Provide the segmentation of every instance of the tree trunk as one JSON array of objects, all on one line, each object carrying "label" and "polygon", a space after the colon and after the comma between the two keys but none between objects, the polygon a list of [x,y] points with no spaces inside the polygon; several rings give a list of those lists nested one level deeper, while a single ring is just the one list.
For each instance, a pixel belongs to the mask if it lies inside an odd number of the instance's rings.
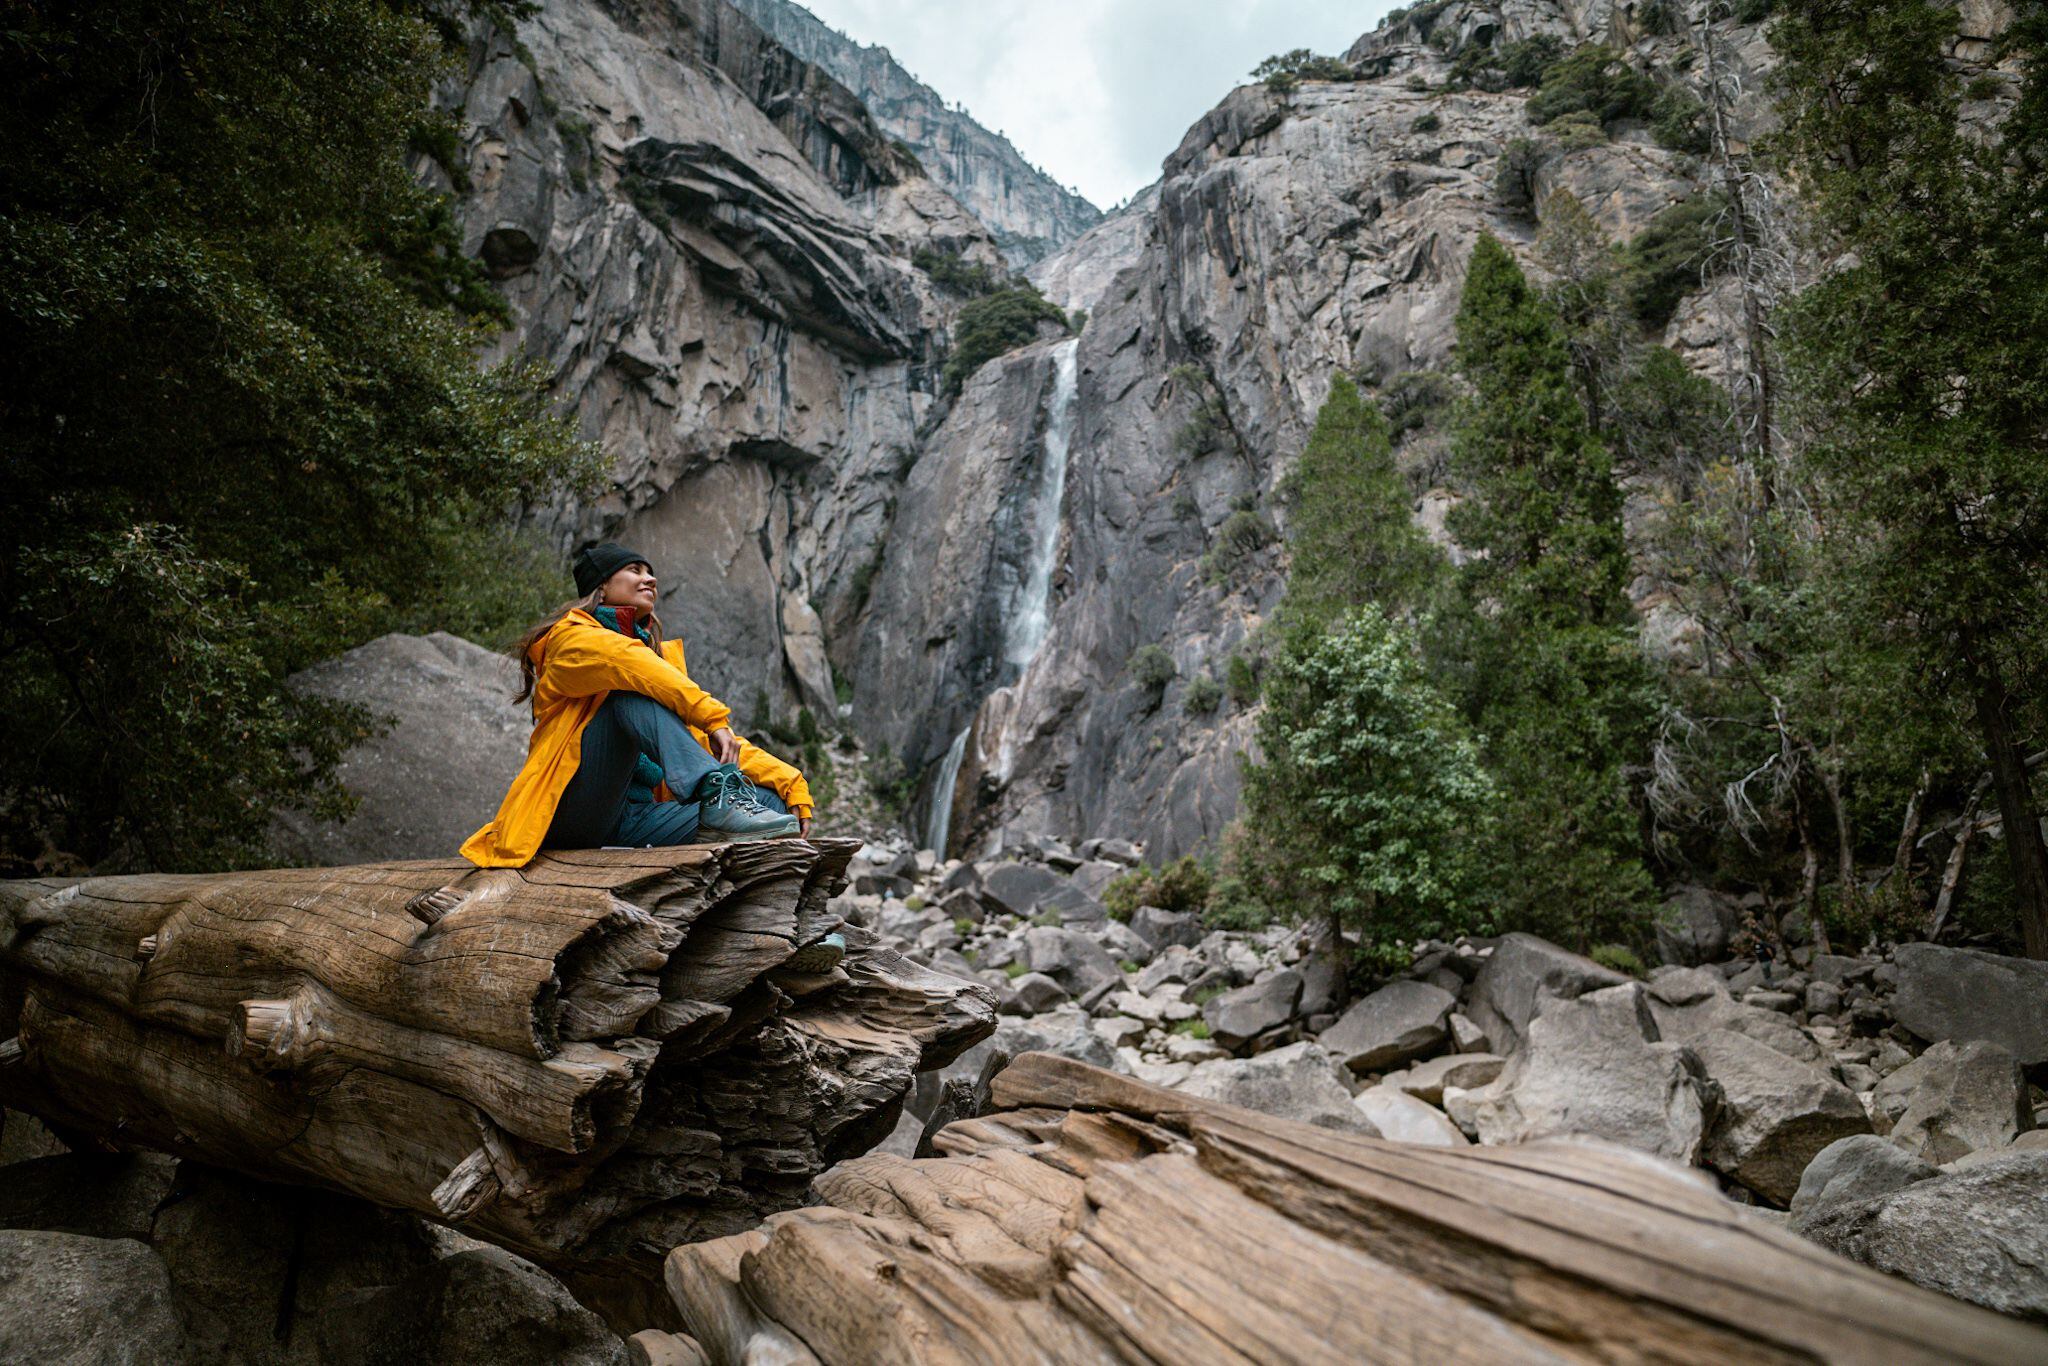
[{"label": "tree trunk", "polygon": [[851,928],[847,960],[827,976],[799,976],[781,964],[839,921],[826,903],[842,886],[855,841],[786,841],[641,850],[553,852],[520,869],[479,870],[460,860],[222,874],[0,883],[0,1103],[113,1145],[153,1148],[267,1179],[327,1187],[440,1220],[559,1269],[659,1292],[653,1252],[685,1239],[735,1231],[801,1201],[815,1172],[885,1136],[916,1071],[943,1063],[993,1029],[993,998],[983,986],[923,970]]},{"label": "tree trunk", "polygon": [[1912,888],[1912,858],[1923,823],[1923,809],[1932,778],[1931,770],[1923,769],[1915,789],[1908,801],[1901,824],[1901,831],[1889,875],[1896,887],[1909,903],[1918,904]]},{"label": "tree trunk", "polygon": [[2031,796],[2025,755],[2009,724],[2010,699],[1995,661],[1983,660],[1979,666],[1976,709],[2004,831],[2004,840],[2013,876],[2017,916],[2027,957],[2048,960],[2048,845],[2044,845],[2039,817]]},{"label": "tree trunk", "polygon": [[1751,1217],[1680,1171],[1649,1158],[1571,1143],[1453,1149],[1395,1143],[1255,1114],[1040,1053],[1024,1055],[993,1080],[994,1114],[953,1123],[934,1137],[938,1157],[913,1161],[877,1153],[840,1166],[817,1182],[824,1204],[777,1216],[761,1229],[675,1249],[665,1279],[684,1325],[714,1362],[1436,1362],[2002,1362],[2048,1359],[2048,1333],[1854,1264]]}]

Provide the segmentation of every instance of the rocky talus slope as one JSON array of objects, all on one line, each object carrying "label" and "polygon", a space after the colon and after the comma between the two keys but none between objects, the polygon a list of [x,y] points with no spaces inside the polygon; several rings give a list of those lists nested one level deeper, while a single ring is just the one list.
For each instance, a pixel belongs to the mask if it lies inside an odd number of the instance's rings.
[{"label": "rocky talus slope", "polygon": [[1023,267],[1054,253],[1102,219],[1101,210],[1026,161],[1006,137],[987,128],[904,69],[887,48],[862,43],[836,31],[793,0],[733,0],[735,5],[796,56],[826,72],[858,96],[883,130],[909,147],[927,172],[989,228],[1012,266]]},{"label": "rocky talus slope", "polygon": [[1664,964],[1638,979],[1526,934],[1420,945],[1408,970],[1347,1001],[1336,967],[1319,941],[1291,928],[1242,933],[1207,930],[1196,916],[1141,906],[1125,920],[1110,917],[1100,897],[1140,854],[1129,841],[1091,839],[1073,847],[1041,837],[980,862],[940,861],[927,850],[869,846],[836,908],[931,967],[985,981],[1000,997],[997,1033],[939,1072],[924,1075],[888,1151],[927,1152],[937,1127],[976,1112],[992,1067],[1030,1051],[1050,1051],[1185,1093],[1319,1126],[1437,1147],[1497,1146],[1566,1138],[1603,1141],[1691,1168],[1742,1209],[1884,1271],[2003,1312],[2048,1322],[2048,964],[1913,943],[1872,957],[1812,952],[1791,918],[1783,959],[1727,956],[1748,906],[1698,888],[1675,895],[1660,917]]}]

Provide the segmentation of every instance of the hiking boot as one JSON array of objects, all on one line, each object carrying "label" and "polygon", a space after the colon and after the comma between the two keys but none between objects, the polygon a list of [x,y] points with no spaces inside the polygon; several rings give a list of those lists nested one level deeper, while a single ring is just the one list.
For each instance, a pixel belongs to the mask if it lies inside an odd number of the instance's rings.
[{"label": "hiking boot", "polygon": [[807,974],[823,974],[837,967],[845,955],[846,943],[844,935],[834,932],[798,949],[783,965],[792,971]]},{"label": "hiking boot", "polygon": [[758,801],[752,784],[732,765],[725,765],[704,776],[694,794],[699,803],[699,827],[693,843],[707,843],[749,841],[796,835],[801,825],[797,816],[770,811]]}]

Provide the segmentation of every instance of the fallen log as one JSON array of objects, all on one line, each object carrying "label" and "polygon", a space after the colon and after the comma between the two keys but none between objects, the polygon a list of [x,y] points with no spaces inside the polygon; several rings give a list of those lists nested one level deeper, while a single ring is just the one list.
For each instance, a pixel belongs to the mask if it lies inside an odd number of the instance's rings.
[{"label": "fallen log", "polygon": [[1404,1145],[1303,1125],[1181,1095],[1047,1054],[1028,1054],[994,1078],[992,1113],[950,1124],[933,1138],[939,1157],[912,1161],[878,1153],[841,1164],[817,1181],[825,1204],[772,1215],[760,1229],[677,1248],[668,1258],[667,1287],[686,1328],[714,1362],[1584,1362],[2003,1362],[2048,1360],[2048,1333],[1860,1267],[1745,1215],[1681,1169],[1623,1149],[1566,1144],[1452,1150]]},{"label": "fallen log", "polygon": [[941,1065],[993,1029],[993,998],[985,987],[927,971],[848,926],[848,957],[828,975],[801,975],[782,966],[796,948],[839,924],[826,903],[842,886],[855,841],[782,841],[659,849],[554,852],[521,869],[479,870],[460,860],[236,873],[0,883],[0,1105],[32,1112],[80,1141],[155,1149],[277,1181],[318,1185],[438,1219],[551,1266],[615,1313],[630,1281],[657,1292],[660,1256],[677,1242],[737,1231],[804,1199],[813,1175],[887,1134],[917,1071]]}]

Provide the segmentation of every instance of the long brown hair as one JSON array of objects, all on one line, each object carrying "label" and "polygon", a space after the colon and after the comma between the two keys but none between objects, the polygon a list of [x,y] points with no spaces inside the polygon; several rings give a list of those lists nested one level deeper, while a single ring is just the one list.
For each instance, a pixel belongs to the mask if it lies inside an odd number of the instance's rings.
[{"label": "long brown hair", "polygon": [[[591,593],[564,603],[551,611],[521,635],[511,649],[520,669],[521,685],[513,699],[515,703],[527,701],[534,693],[538,671],[531,654],[532,647],[543,638],[570,612],[580,610],[591,612],[603,603],[604,584],[600,583]],[[662,631],[657,613],[649,611],[643,619],[650,636],[652,646],[658,654],[662,641]]]}]

